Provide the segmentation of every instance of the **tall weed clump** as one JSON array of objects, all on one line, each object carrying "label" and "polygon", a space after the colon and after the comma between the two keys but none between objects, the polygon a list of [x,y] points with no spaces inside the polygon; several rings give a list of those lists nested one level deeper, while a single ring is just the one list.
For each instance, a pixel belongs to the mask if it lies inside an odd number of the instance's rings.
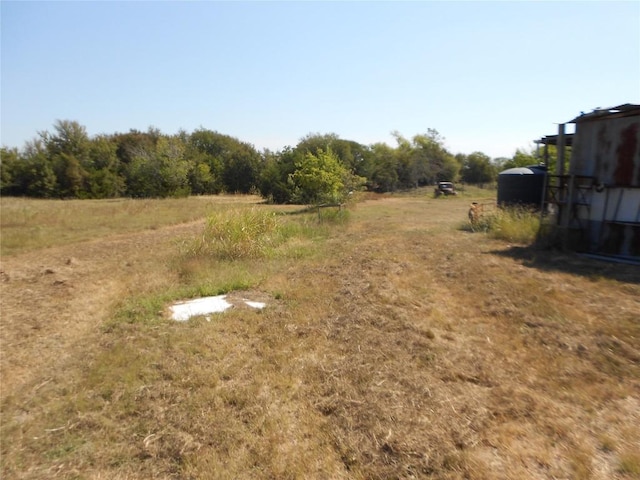
[{"label": "tall weed clump", "polygon": [[506,208],[498,209],[493,223],[491,232],[494,238],[522,244],[530,244],[535,241],[540,227],[540,214],[534,210],[523,207],[508,207]]},{"label": "tall weed clump", "polygon": [[348,209],[344,208],[323,208],[318,210],[318,218],[321,223],[326,223],[330,224],[341,225],[345,224],[349,221],[350,217],[350,213]]},{"label": "tall weed clump", "polygon": [[213,213],[207,219],[203,233],[193,243],[188,249],[188,253],[194,256],[209,256],[224,260],[249,259],[263,257],[286,238],[285,230],[276,213],[252,208],[254,209],[240,209]]},{"label": "tall weed clump", "polygon": [[518,206],[510,207],[498,208],[491,212],[481,216],[477,222],[473,225],[473,230],[486,232],[493,238],[521,244],[534,244],[540,228],[540,217],[539,213],[532,209]]}]

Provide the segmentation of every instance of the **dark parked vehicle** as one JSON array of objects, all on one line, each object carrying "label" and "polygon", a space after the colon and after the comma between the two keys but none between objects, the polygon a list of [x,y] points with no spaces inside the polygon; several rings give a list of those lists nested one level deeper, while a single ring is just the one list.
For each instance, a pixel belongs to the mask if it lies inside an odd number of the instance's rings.
[{"label": "dark parked vehicle", "polygon": [[441,195],[449,196],[450,195],[458,195],[452,182],[442,181],[444,182],[438,182],[434,192],[435,196],[438,197]]}]

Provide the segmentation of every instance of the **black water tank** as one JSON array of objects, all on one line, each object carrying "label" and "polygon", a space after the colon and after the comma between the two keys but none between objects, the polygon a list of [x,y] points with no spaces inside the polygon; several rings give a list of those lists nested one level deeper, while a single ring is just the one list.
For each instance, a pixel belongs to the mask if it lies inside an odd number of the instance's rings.
[{"label": "black water tank", "polygon": [[498,204],[504,206],[517,205],[532,206],[538,208],[541,204],[544,187],[546,171],[546,166],[529,166],[512,168],[499,173],[498,178]]}]

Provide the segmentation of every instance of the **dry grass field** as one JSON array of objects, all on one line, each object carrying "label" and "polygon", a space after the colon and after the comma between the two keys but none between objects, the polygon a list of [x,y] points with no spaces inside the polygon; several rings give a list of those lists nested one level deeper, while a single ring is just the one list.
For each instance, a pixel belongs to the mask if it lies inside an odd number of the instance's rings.
[{"label": "dry grass field", "polygon": [[[348,221],[326,224],[313,213],[259,204],[257,196],[147,201],[139,211],[128,201],[72,203],[76,234],[65,236],[68,203],[2,199],[0,475],[3,479],[620,479],[640,478],[640,269],[496,240],[465,227],[469,203],[480,191],[438,200],[425,192],[368,197],[350,208]],[[203,235],[206,214],[231,208],[277,210],[282,221],[300,230],[266,256],[231,260],[185,254],[188,245]],[[168,318],[167,307],[174,300],[227,292],[258,297],[268,305],[264,310],[238,309],[177,323]]]}]

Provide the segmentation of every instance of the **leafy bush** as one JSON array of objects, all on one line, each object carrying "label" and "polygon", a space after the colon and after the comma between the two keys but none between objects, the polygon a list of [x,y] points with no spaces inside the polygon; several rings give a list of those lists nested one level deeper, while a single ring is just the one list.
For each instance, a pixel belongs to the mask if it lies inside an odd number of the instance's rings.
[{"label": "leafy bush", "polygon": [[338,203],[343,201],[348,191],[345,184],[345,179],[349,176],[349,172],[341,163],[339,159],[329,148],[326,152],[319,150],[317,155],[308,152],[305,157],[296,162],[296,170],[289,177],[294,189],[295,195],[294,199],[299,203],[306,204]]}]

